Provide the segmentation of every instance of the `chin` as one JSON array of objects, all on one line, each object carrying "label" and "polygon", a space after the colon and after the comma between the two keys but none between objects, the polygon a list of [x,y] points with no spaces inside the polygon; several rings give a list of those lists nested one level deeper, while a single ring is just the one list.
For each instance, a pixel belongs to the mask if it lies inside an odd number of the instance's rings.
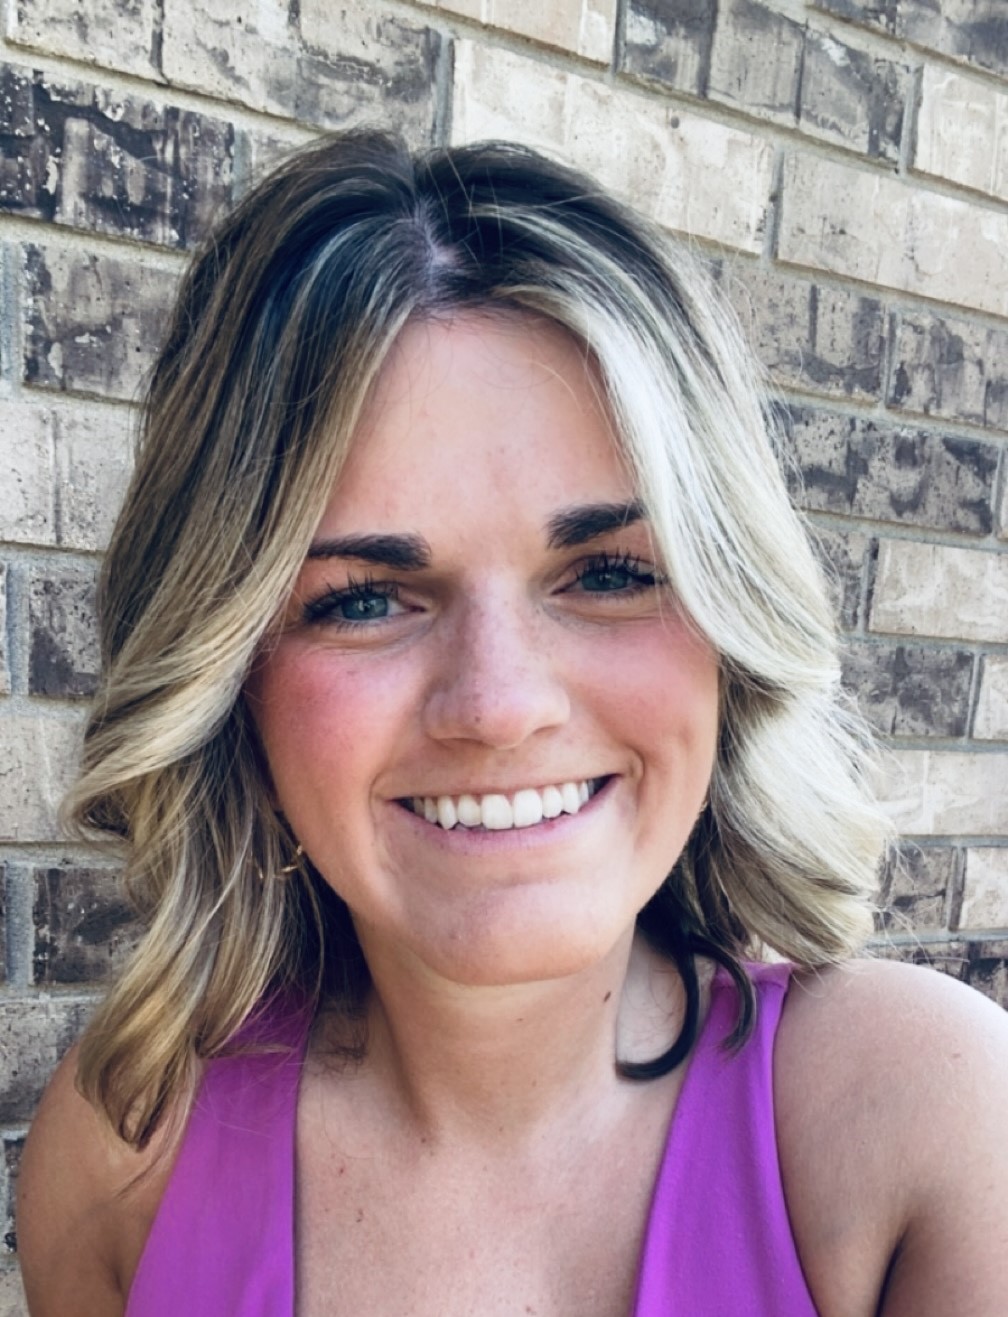
[{"label": "chin", "polygon": [[418,952],[433,971],[446,980],[470,987],[498,987],[553,980],[578,975],[604,962],[624,940],[631,940],[635,923],[615,925],[592,918],[584,908],[574,911],[553,911],[551,919],[538,910],[537,917],[516,917],[517,912],[467,912],[467,917],[459,921],[447,939],[443,937]]}]

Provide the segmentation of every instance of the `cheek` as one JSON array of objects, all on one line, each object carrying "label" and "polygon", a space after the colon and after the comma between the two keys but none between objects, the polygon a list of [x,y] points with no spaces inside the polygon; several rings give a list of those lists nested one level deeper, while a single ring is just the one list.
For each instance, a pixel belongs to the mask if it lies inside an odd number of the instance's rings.
[{"label": "cheek", "polygon": [[297,800],[317,795],[328,796],[341,785],[360,784],[370,767],[376,770],[387,735],[393,734],[403,696],[403,684],[379,664],[341,661],[326,653],[287,655],[278,649],[249,680],[248,698],[280,806],[289,815]]}]

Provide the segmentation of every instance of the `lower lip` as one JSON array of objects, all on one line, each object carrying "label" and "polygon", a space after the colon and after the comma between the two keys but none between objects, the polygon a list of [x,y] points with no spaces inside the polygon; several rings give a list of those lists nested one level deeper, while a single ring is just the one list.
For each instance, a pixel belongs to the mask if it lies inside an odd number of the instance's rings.
[{"label": "lower lip", "polygon": [[579,823],[590,820],[612,792],[616,777],[611,775],[576,814],[564,814],[528,827],[495,830],[458,825],[451,829],[444,829],[395,801],[394,807],[407,824],[427,840],[433,840],[450,849],[462,853],[484,853],[501,850],[529,849],[558,840],[577,831]]}]

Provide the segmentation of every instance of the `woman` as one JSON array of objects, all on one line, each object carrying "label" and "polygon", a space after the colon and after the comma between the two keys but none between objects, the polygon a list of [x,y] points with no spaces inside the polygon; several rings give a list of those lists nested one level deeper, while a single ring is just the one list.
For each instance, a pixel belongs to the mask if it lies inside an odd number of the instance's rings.
[{"label": "woman", "polygon": [[867,746],[838,699],[836,643],[816,561],[786,496],[756,377],[730,321],[688,259],[585,179],[514,146],[458,148],[415,157],[379,133],[338,137],[287,164],[249,196],[192,265],[149,388],[142,455],[106,564],[101,610],[106,675],[87,733],[75,818],[121,840],[147,937],[48,1090],[24,1156],[19,1219],[27,1290],[33,1314],[591,1314],[992,1314],[1003,1310],[1008,1157],[992,1097],[1008,1079],[1008,1025],[991,1003],[924,970],[849,960],[870,930],[870,896],[884,829],[862,783]]}]

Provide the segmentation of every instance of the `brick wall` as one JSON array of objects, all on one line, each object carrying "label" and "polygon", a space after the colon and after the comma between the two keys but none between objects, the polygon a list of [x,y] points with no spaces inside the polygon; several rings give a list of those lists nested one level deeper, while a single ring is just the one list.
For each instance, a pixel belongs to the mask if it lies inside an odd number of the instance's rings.
[{"label": "brick wall", "polygon": [[[337,4],[305,0],[0,0],[0,947],[0,1213],[5,1212],[26,1124],[48,1070],[81,1026],[100,983],[129,944],[131,929],[111,871],[96,855],[62,841],[54,817],[97,666],[92,614],[95,571],[130,464],[130,409],[187,251],[259,168],[318,131],[364,120],[395,123],[416,143],[517,136],[585,166],[670,228],[692,234],[741,314],[790,409],[790,431],[805,479],[802,496],[836,573],[847,682],[892,749],[887,790],[903,836],[903,865],[885,871],[893,952],[934,962],[1008,1005],[1008,280],[1008,19],[1003,0],[936,6],[932,0],[719,0],[450,0]],[[21,1312],[9,1222],[0,1274],[0,1316]]]}]

